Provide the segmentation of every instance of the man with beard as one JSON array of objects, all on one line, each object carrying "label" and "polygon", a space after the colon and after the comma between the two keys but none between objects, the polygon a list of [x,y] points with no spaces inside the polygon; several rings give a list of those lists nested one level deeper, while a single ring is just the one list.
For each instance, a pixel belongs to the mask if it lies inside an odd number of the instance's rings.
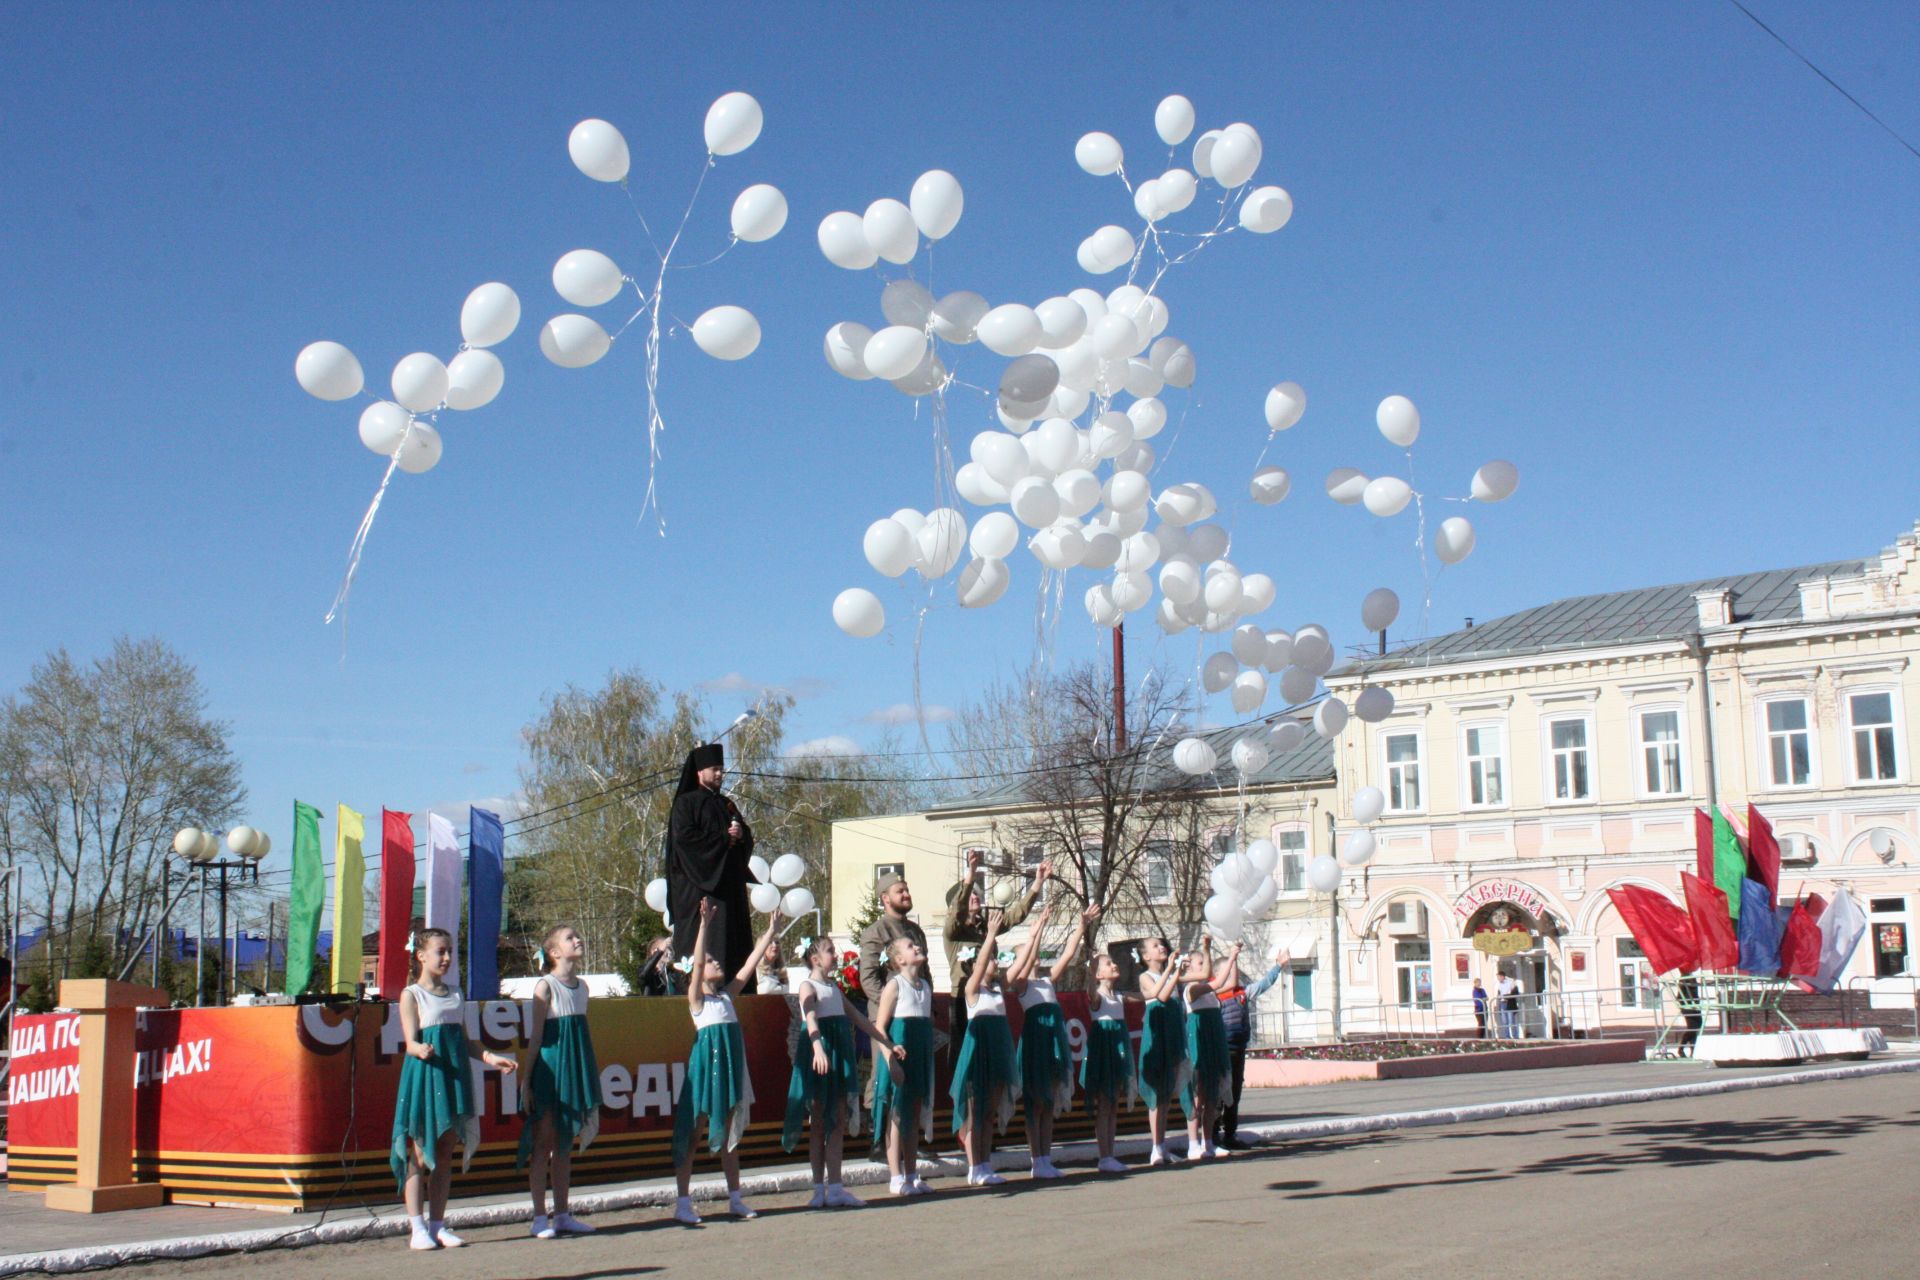
[{"label": "man with beard", "polygon": [[[721,961],[729,974],[739,971],[752,951],[754,942],[748,888],[754,881],[749,866],[754,840],[735,803],[719,791],[724,772],[723,745],[714,743],[696,747],[687,757],[671,810],[666,845],[668,901],[673,920],[675,955],[691,955],[703,898],[714,901],[716,909],[709,926],[710,953]],[[754,993],[755,981],[750,977],[743,993]]]}]

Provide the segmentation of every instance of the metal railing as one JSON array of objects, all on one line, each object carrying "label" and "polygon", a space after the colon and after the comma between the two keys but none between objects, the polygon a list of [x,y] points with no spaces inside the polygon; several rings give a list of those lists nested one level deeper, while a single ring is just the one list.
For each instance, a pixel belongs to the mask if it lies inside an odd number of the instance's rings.
[{"label": "metal railing", "polygon": [[[1901,974],[1882,977],[1855,977],[1848,980],[1844,989],[1850,995],[1863,995],[1868,1009],[1903,1009],[1911,1016],[1912,1038],[1920,1042],[1920,975]],[[1904,989],[1905,999],[1895,1002],[1887,998],[1899,994]],[[1890,1031],[1875,1018],[1875,1023]]]},{"label": "metal railing", "polygon": [[[1340,1038],[1388,1038],[1479,1037],[1538,1041],[1573,1038],[1658,1037],[1675,1017],[1676,1009],[1657,987],[1627,987],[1518,994],[1510,1023],[1504,1023],[1496,995],[1487,997],[1484,1032],[1471,998],[1438,999],[1424,1003],[1386,1002],[1342,1006]],[[1289,999],[1278,1006],[1270,1002],[1252,1011],[1254,1048],[1322,1042],[1335,1038],[1330,1009],[1297,1007]]]}]

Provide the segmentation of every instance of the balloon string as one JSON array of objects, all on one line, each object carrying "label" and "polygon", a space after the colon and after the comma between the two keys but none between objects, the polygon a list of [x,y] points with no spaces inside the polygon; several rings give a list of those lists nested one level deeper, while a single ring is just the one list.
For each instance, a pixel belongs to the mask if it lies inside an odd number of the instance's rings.
[{"label": "balloon string", "polygon": [[346,570],[335,597],[323,621],[323,625],[330,625],[338,615],[342,621],[342,658],[344,662],[347,631],[345,612],[352,586],[373,524],[398,464],[398,459],[412,430],[414,420],[410,417],[400,443],[395,449],[381,481],[351,541]]},{"label": "balloon string", "polygon": [[1406,451],[1407,465],[1407,479],[1416,508],[1416,533],[1414,546],[1419,563],[1423,582],[1423,595],[1421,615],[1421,629],[1424,634],[1430,630],[1430,617],[1433,605],[1434,576],[1426,554],[1426,517],[1424,507],[1424,496],[1415,486],[1413,450],[1409,447]]},{"label": "balloon string", "polygon": [[692,194],[665,252],[661,253],[655,289],[645,308],[650,313],[646,350],[646,375],[648,451],[648,482],[638,518],[643,520],[649,508],[655,512],[659,536],[665,538],[668,524],[658,501],[658,471],[662,456],[660,438],[667,428],[658,403],[658,390],[661,338],[660,322],[666,275],[673,254],[685,230],[707,176],[715,165],[715,158],[710,154],[703,164]]},{"label": "balloon string", "polygon": [[739,236],[732,236],[726,246],[711,258],[700,262],[680,265],[672,268],[678,270],[687,270],[696,269],[710,265],[727,256],[740,242]]}]

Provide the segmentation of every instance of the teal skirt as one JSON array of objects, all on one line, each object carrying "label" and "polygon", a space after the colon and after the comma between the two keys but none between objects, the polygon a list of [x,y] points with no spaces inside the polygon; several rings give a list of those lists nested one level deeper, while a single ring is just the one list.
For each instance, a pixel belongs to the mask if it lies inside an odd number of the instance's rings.
[{"label": "teal skirt", "polygon": [[422,1029],[419,1039],[434,1050],[434,1057],[424,1060],[407,1055],[403,1061],[395,1108],[389,1161],[397,1184],[404,1187],[410,1161],[409,1145],[415,1145],[427,1170],[436,1168],[438,1140],[449,1131],[457,1135],[463,1148],[461,1167],[464,1171],[479,1141],[478,1119],[469,1076],[469,1047],[462,1026],[456,1021]]},{"label": "teal skirt", "polygon": [[991,1128],[1004,1134],[1020,1095],[1020,1079],[1014,1043],[1006,1017],[987,1015],[968,1018],[962,1049],[955,1063],[950,1091],[953,1108],[953,1128],[956,1133],[967,1128],[971,1107],[981,1107]]},{"label": "teal skirt", "polygon": [[1187,1034],[1182,1022],[1183,1007],[1176,1001],[1152,1000],[1145,1005],[1139,1061],[1138,1086],[1140,1095],[1151,1109],[1169,1105],[1186,1088],[1190,1067],[1187,1050]]},{"label": "teal skirt", "polygon": [[1117,1107],[1123,1102],[1131,1109],[1138,1089],[1131,1036],[1124,1022],[1111,1019],[1101,1019],[1094,1022],[1080,1070],[1080,1082],[1088,1101],[1107,1100]]},{"label": "teal skirt", "polygon": [[672,1152],[676,1163],[686,1161],[692,1150],[701,1118],[707,1119],[708,1148],[715,1153],[736,1147],[747,1126],[754,1095],[748,1070],[743,1035],[737,1021],[700,1028],[691,1052],[676,1107]]},{"label": "teal skirt", "polygon": [[1072,1104],[1074,1074],[1072,1053],[1061,1008],[1057,1003],[1043,1003],[1027,1009],[1017,1051],[1017,1063],[1025,1105],[1030,1112],[1037,1104],[1048,1103],[1058,1112],[1066,1111]]},{"label": "teal skirt", "polygon": [[876,1060],[873,1117],[874,1142],[878,1145],[886,1142],[889,1122],[896,1121],[908,1128],[918,1121],[924,1139],[931,1141],[933,1134],[933,1108],[935,1060],[932,1019],[924,1017],[895,1017],[887,1028],[891,1042],[906,1048],[901,1081],[897,1083],[884,1063]]},{"label": "teal skirt", "polygon": [[597,1061],[584,1014],[549,1017],[544,1024],[541,1044],[526,1084],[527,1100],[516,1165],[523,1170],[533,1155],[536,1121],[543,1115],[552,1117],[555,1152],[570,1151],[576,1143],[584,1151],[598,1134],[601,1099]]},{"label": "teal skirt", "polygon": [[861,1106],[857,1052],[852,1024],[845,1015],[816,1018],[828,1061],[827,1073],[818,1075],[813,1068],[812,1042],[803,1037],[796,1051],[789,1087],[782,1138],[784,1150],[793,1151],[816,1105],[824,1106],[829,1135],[841,1124],[843,1116],[849,1118],[849,1131],[858,1134],[861,1128]]},{"label": "teal skirt", "polygon": [[1186,1022],[1187,1049],[1191,1064],[1191,1087],[1201,1103],[1216,1110],[1231,1101],[1231,1059],[1222,1012],[1216,1007],[1188,1011]]}]

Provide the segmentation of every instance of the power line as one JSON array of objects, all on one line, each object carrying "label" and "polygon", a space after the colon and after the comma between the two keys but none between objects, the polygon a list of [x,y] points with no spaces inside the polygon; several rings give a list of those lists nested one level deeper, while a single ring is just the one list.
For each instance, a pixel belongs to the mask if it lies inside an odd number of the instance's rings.
[{"label": "power line", "polygon": [[1920,160],[1920,149],[1896,131],[1850,92],[1786,40],[1739,0],[1728,0],[1731,4],[1774,40],[1797,58],[1809,69],[1877,125],[1916,158]]}]

